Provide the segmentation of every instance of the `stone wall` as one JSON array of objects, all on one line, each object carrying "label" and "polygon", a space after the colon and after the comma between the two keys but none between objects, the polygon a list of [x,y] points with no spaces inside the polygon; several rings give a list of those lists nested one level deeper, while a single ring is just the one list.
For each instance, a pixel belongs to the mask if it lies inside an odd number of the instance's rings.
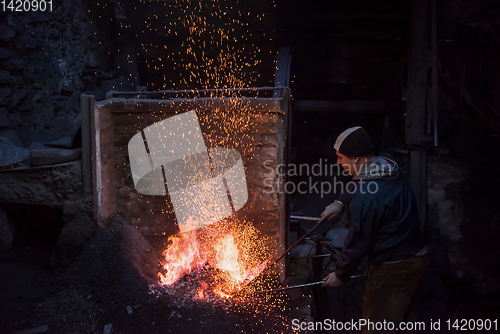
[{"label": "stone wall", "polygon": [[[241,155],[245,169],[249,195],[246,205],[236,213],[238,218],[250,220],[263,234],[270,237],[269,246],[276,255],[282,246],[286,231],[280,225],[280,219],[284,219],[284,200],[270,185],[277,179],[275,174],[269,175],[270,169],[265,167],[265,160],[268,167],[275,169],[276,165],[283,162],[285,131],[283,125],[284,113],[280,110],[280,99],[250,98],[236,98],[216,99],[200,98],[192,100],[183,99],[165,100],[133,100],[115,99],[98,102],[96,106],[96,112],[103,121],[110,118],[104,114],[110,115],[113,122],[114,171],[112,176],[105,173],[105,165],[110,163],[110,159],[101,154],[103,176],[101,181],[103,185],[114,181],[117,209],[133,225],[150,240],[160,237],[172,235],[178,231],[175,221],[172,204],[168,196],[148,196],[137,193],[134,186],[129,165],[128,150],[128,142],[138,131],[156,122],[179,113],[196,110],[207,148],[216,147],[226,147],[236,149]],[[101,145],[109,144],[109,139],[101,133],[100,137]],[[265,183],[267,177],[272,179]]]},{"label": "stone wall", "polygon": [[113,75],[108,72],[112,65],[108,54],[104,52],[104,43],[101,38],[101,34],[87,8],[82,0],[54,1],[53,11],[17,13],[0,12],[0,132],[4,129],[14,129],[25,147],[34,141],[45,142],[55,140],[71,133],[73,122],[79,112],[79,98],[82,91],[95,91],[100,81]]},{"label": "stone wall", "polygon": [[[485,153],[474,159],[465,159],[462,153],[458,156],[427,156],[427,202],[428,206],[427,215],[426,234],[431,254],[436,265],[433,270],[442,275],[445,280],[459,286],[468,285],[476,292],[485,293],[500,290],[499,267],[500,255],[495,246],[500,235],[500,221],[498,213],[497,178],[494,176],[498,167],[498,159],[490,154]],[[477,147],[476,151],[465,151],[474,155],[481,149]],[[469,139],[469,146],[473,144],[473,139]]]},{"label": "stone wall", "polygon": [[81,161],[75,161],[67,163],[36,168],[20,168],[12,170],[3,171],[0,175],[0,202],[21,203],[54,206],[63,206],[65,202],[69,202],[82,201]]},{"label": "stone wall", "polygon": [[[51,143],[56,146],[68,148],[72,145],[71,138],[78,128],[78,115],[80,111],[80,94],[84,91],[94,91],[95,95],[105,96],[105,92],[97,92],[101,82],[113,76],[113,61],[106,47],[107,43],[96,19],[90,12],[86,0],[53,1],[53,11],[10,12],[0,11],[0,138],[5,137],[17,147],[22,147],[29,157],[31,149],[31,165],[12,170],[6,165],[0,174],[0,202],[32,204],[63,208],[63,218],[67,223],[79,210],[88,210],[88,204],[82,201],[82,164],[79,160],[57,165],[56,158],[44,163],[33,161],[33,150],[49,148],[41,145]],[[25,159],[21,164],[29,163],[29,159]],[[77,138],[74,147],[79,146]]]}]

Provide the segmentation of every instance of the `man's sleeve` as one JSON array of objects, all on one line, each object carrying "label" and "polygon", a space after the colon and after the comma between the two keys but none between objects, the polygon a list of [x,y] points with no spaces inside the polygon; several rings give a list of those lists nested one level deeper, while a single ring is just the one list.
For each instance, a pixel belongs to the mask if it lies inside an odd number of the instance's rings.
[{"label": "man's sleeve", "polygon": [[354,200],[349,203],[349,209],[350,217],[348,227],[349,232],[344,243],[341,255],[336,264],[337,265],[336,276],[346,282],[356,271],[365,256],[372,248],[377,236],[378,224],[379,219],[376,208],[369,203]]},{"label": "man's sleeve", "polygon": [[338,201],[345,207],[348,202],[349,202],[351,195],[349,192],[345,191],[346,192],[341,193],[336,200]]}]

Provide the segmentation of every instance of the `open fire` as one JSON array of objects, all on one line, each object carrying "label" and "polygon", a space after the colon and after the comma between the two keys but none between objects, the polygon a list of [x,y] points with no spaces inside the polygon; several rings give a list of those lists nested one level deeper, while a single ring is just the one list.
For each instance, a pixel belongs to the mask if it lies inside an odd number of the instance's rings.
[{"label": "open fire", "polygon": [[[259,235],[256,229],[251,223],[244,221],[225,220],[217,224],[169,237],[169,245],[163,254],[165,258],[165,263],[163,267],[166,273],[159,273],[160,282],[165,285],[172,285],[186,275],[190,275],[196,271],[205,271],[210,273],[209,279],[200,281],[196,293],[195,299],[204,299],[211,294],[225,298],[230,298],[263,271],[267,264],[268,260],[262,261],[266,253],[265,238]],[[188,223],[195,224],[190,216]]]}]

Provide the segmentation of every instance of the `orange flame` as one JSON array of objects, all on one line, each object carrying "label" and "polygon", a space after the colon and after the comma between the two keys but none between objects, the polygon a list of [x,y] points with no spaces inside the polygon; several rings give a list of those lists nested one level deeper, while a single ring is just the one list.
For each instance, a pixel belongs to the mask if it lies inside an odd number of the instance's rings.
[{"label": "orange flame", "polygon": [[250,263],[243,261],[240,257],[240,251],[235,242],[234,237],[232,234],[225,236],[216,244],[216,266],[224,272],[223,279],[224,281],[223,286],[219,286],[219,289],[213,291],[222,297],[227,297],[238,291],[247,283],[260,273],[264,268],[267,263],[267,261],[262,264],[257,266],[253,269],[249,268]]},{"label": "orange flame", "polygon": [[216,246],[216,250],[217,254],[216,259],[216,264],[218,268],[226,271],[233,277],[238,281],[242,281],[241,274],[242,269],[238,261],[239,252],[237,247],[234,242],[234,238],[231,234],[222,238]]},{"label": "orange flame", "polygon": [[196,234],[193,232],[188,232],[181,235],[171,236],[167,240],[172,243],[163,254],[165,257],[166,263],[164,267],[166,274],[159,273],[160,281],[164,284],[168,285],[172,284],[184,275],[191,273],[194,269],[203,267],[207,259],[200,255]]},{"label": "orange flame", "polygon": [[199,288],[197,290],[196,299],[204,299],[205,295],[204,290]]},{"label": "orange flame", "polygon": [[219,269],[217,279],[209,286],[205,281],[200,281],[200,288],[196,289],[195,299],[204,299],[208,297],[206,292],[211,288],[212,292],[221,297],[226,298],[231,297],[256,276],[265,268],[267,261],[260,264],[255,256],[257,249],[250,249],[253,244],[249,240],[257,240],[254,229],[250,231],[236,228],[223,231],[219,228],[216,234],[211,230],[210,238],[204,239],[201,245],[196,230],[181,235],[168,237],[170,244],[164,254],[166,262],[164,266],[166,274],[159,273],[161,284],[171,285],[184,275],[190,273],[197,268],[201,269],[207,261],[215,268]]}]

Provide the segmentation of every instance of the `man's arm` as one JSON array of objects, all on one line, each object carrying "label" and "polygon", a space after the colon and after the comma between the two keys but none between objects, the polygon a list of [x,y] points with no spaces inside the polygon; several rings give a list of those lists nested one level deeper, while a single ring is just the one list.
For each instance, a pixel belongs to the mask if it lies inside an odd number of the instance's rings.
[{"label": "man's arm", "polygon": [[322,220],[328,219],[329,220],[339,215],[344,207],[349,202],[351,195],[348,191],[344,191],[346,192],[341,193],[337,199],[332,203],[325,208],[321,215]]},{"label": "man's arm", "polygon": [[352,194],[347,191],[344,191],[338,196],[337,201],[339,201],[345,208],[345,205],[349,202],[351,195]]},{"label": "man's arm", "polygon": [[381,210],[371,205],[370,201],[365,202],[353,200],[349,205],[349,221],[348,228],[349,232],[344,243],[341,256],[337,261],[337,265],[336,276],[343,281],[347,281],[355,272],[364,258],[372,248],[377,237],[378,226],[380,220]]}]

